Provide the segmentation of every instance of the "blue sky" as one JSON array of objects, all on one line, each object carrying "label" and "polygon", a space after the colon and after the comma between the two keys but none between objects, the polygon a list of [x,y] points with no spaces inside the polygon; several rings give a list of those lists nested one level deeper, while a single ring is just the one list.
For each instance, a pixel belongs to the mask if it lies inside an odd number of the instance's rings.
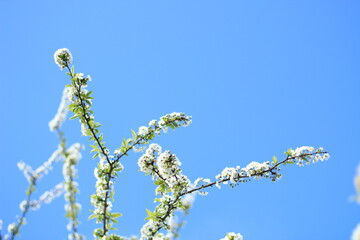
[{"label": "blue sky", "polygon": [[[1,193],[0,216],[6,227],[20,212],[18,205],[25,197],[26,182],[15,163],[22,160],[37,168],[57,147],[57,137],[48,130],[48,123],[56,112],[64,85],[70,80],[53,62],[53,53],[59,48],[68,47],[73,55],[76,70],[93,76],[89,89],[94,91],[94,108],[96,120],[102,123],[106,143],[111,150],[120,147],[121,139],[131,136],[129,131],[171,112],[184,112],[194,117],[191,127],[170,131],[154,141],[176,154],[182,162],[183,173],[193,180],[200,176],[212,178],[224,168],[238,165],[243,166],[252,161],[268,161],[274,155],[281,159],[288,148],[307,145],[324,148],[330,152],[331,160],[306,167],[286,166],[282,168],[283,178],[275,184],[264,180],[243,184],[235,188],[211,189],[207,197],[198,197],[179,239],[220,239],[228,232],[240,232],[248,240],[350,239],[351,231],[359,221],[360,206],[348,200],[354,195],[353,178],[360,160],[358,153],[360,141],[359,85],[360,69],[360,1],[234,1],[217,1],[213,0],[185,1],[18,1],[0,0],[0,82],[1,86],[0,105]],[[154,188],[150,178],[139,172],[136,163],[140,154],[131,153],[123,163],[125,170],[116,182],[115,210],[124,213],[117,226],[121,235],[138,234],[146,216],[145,208],[153,209]],[[30,214],[19,239],[67,239],[62,197]],[[95,223],[87,220],[91,207],[88,196],[94,192],[95,179],[92,173],[97,161],[92,159],[87,146],[79,166],[80,199],[82,207],[80,232],[91,239]],[[61,164],[57,163],[52,172],[39,182],[37,197],[61,180]],[[79,122],[72,120],[64,123],[63,128],[69,143],[80,142],[87,145],[87,139],[80,136]]]}]

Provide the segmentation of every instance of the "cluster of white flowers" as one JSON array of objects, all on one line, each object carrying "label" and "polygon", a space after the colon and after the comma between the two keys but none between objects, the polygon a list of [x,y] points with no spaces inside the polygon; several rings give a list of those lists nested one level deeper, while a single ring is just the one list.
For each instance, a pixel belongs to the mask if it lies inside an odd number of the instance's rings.
[{"label": "cluster of white flowers", "polygon": [[61,158],[61,151],[60,147],[55,151],[54,151],[50,158],[35,170],[33,170],[30,166],[26,164],[22,161],[18,162],[17,165],[20,171],[22,171],[25,177],[30,183],[35,180],[37,180],[41,178],[51,170],[52,170],[52,164],[55,162],[59,161]]},{"label": "cluster of white flowers", "polygon": [[68,110],[68,106],[70,102],[70,100],[68,97],[69,87],[65,87],[63,91],[63,95],[62,96],[61,101],[56,114],[53,119],[49,122],[49,125],[50,131],[54,131],[60,128],[62,124],[66,117]]},{"label": "cluster of white flowers", "polygon": [[[107,181],[108,176],[105,175],[110,171],[110,165],[109,165],[104,157],[100,157],[100,161],[97,168],[94,169],[94,175],[97,179],[96,184],[96,194],[92,196],[91,200],[92,206],[93,204],[95,208],[93,211],[94,214],[103,215],[106,193],[111,190],[110,189],[113,184],[113,181],[109,180],[109,184],[110,188],[108,188]],[[107,205],[107,210],[110,211],[112,206],[112,202],[108,202]],[[97,223],[98,223],[102,222],[102,218],[97,218]]]},{"label": "cluster of white flowers", "polygon": [[[64,187],[63,183],[59,183],[52,189],[43,193],[38,200],[34,200],[29,203],[29,207],[33,210],[38,210],[44,203],[48,204],[52,202],[52,200],[58,197],[63,193],[64,189]],[[21,208],[22,212],[26,205],[26,201],[23,201],[20,205],[20,210]]]},{"label": "cluster of white flowers", "polygon": [[161,130],[165,133],[167,132],[168,128],[169,127],[173,129],[174,129],[181,126],[184,127],[188,126],[192,123],[191,116],[187,116],[186,114],[178,112],[172,112],[174,113],[167,114],[164,116],[160,117],[159,121],[155,120],[151,120],[148,125],[148,127],[144,126],[139,127],[138,134],[138,135],[143,136],[147,135],[151,133],[155,133],[159,134]]},{"label": "cluster of white flowers", "polygon": [[[154,143],[149,145],[149,146],[145,153],[139,158],[138,163],[140,170],[157,178],[164,180],[168,187],[175,191],[180,192],[190,186],[190,182],[186,176],[182,174],[180,167],[181,163],[175,154],[171,154],[171,152],[167,151],[161,152],[161,147],[157,144]],[[155,154],[158,155],[156,159]]]},{"label": "cluster of white flowers", "polygon": [[171,240],[173,239],[169,237],[162,234],[163,233],[159,233],[152,239],[155,240]]},{"label": "cluster of white flowers", "polygon": [[324,161],[329,159],[330,157],[331,156],[327,153],[323,153],[323,148],[314,149],[316,148],[309,146],[304,146],[294,149],[296,150],[291,150],[290,155],[293,158],[295,158],[296,164],[300,166],[303,166],[305,161],[306,164],[315,163],[319,161]]},{"label": "cluster of white flowers", "polygon": [[[97,168],[94,169],[94,175],[97,179],[96,184],[96,193],[91,196],[91,203],[94,207],[93,214],[91,218],[96,217],[96,223],[106,222],[106,229],[110,229],[112,224],[109,220],[110,213],[112,206],[113,197],[115,193],[113,187],[114,182],[110,179],[114,179],[117,175],[119,171],[120,173],[123,169],[122,164],[118,161],[112,161],[110,166],[105,157],[100,156],[100,160]],[[100,228],[94,230],[94,237],[103,236],[103,230]],[[117,214],[116,218],[122,215],[121,214]],[[113,214],[111,218],[115,218]]]},{"label": "cluster of white flowers", "polygon": [[154,236],[159,229],[165,226],[162,222],[158,221],[150,220],[148,222],[144,224],[140,232],[141,232],[141,240],[145,240],[149,239],[154,238]]},{"label": "cluster of white flowers", "polygon": [[5,235],[4,238],[6,240],[10,238],[10,235],[12,235],[12,233],[17,231],[18,226],[15,222],[10,224],[9,224],[7,228],[8,232],[9,233]]},{"label": "cluster of white flowers", "polygon": [[[91,81],[91,77],[88,75],[85,77],[83,73],[74,73],[75,85],[69,86],[68,87],[67,98],[73,101],[73,102],[77,102],[80,103],[80,100],[78,91],[79,89],[80,94],[87,94],[88,92],[87,88],[86,90],[88,80],[89,81]],[[87,99],[86,103],[89,105],[91,105],[91,99]],[[88,107],[90,106],[85,106]]]},{"label": "cluster of white flowers", "polygon": [[180,194],[186,191],[190,186],[190,182],[186,176],[182,174],[180,167],[181,163],[175,154],[171,154],[170,151],[166,151],[162,152],[161,148],[158,144],[152,143],[148,148],[144,154],[139,158],[138,163],[140,170],[152,176],[157,182],[159,186],[156,190],[156,193],[161,195],[161,197],[155,200],[160,203],[156,208],[154,214],[157,216],[152,216],[146,224],[141,228],[141,239],[170,239],[170,235],[164,236],[157,233],[161,228],[165,228],[171,231],[169,223],[174,220],[171,218],[176,210],[181,206],[191,205],[193,200],[189,198],[185,200],[180,198]]},{"label": "cluster of white flowers", "polygon": [[[239,166],[234,167],[236,168],[227,167],[219,174],[216,177],[217,180],[216,185],[218,188],[222,188],[221,187],[220,183],[227,184],[229,180],[230,182],[231,187],[232,186],[237,183],[242,181],[243,178],[247,178],[254,177],[255,179],[259,179],[262,177],[268,177],[275,174],[267,170],[269,170],[271,166],[269,162],[267,162],[269,161],[261,163],[257,162],[253,162],[249,163],[246,167],[242,168]],[[276,174],[273,179],[278,179],[282,175]]]},{"label": "cluster of white flowers", "polygon": [[36,176],[34,171],[30,165],[25,164],[25,162],[21,161],[17,163],[17,165],[20,171],[22,171],[24,175],[27,180],[27,181],[31,183],[34,180],[36,180]]},{"label": "cluster of white flowers", "polygon": [[72,63],[72,56],[70,52],[67,48],[60,48],[62,49],[58,49],[54,54],[54,58],[55,62],[60,68],[62,70],[68,65]]},{"label": "cluster of white flowers", "polygon": [[75,166],[81,158],[81,149],[84,147],[78,143],[75,143],[66,150],[65,159],[64,163],[63,168],[64,183],[66,192],[64,196],[65,200],[67,203],[64,208],[67,213],[66,215],[69,219],[69,224],[68,222],[67,228],[71,233],[68,234],[68,240],[79,240],[83,239],[82,235],[76,232],[78,224],[77,217],[78,213],[81,208],[80,204],[76,202],[76,194],[78,191],[78,183],[74,180],[77,176],[77,172]]},{"label": "cluster of white flowers", "polygon": [[[235,186],[237,183],[247,181],[252,177],[255,179],[265,178],[269,178],[273,181],[279,180],[281,177],[278,166],[280,165],[275,157],[276,162],[271,163],[268,161],[261,163],[257,162],[253,162],[249,163],[246,167],[242,168],[239,165],[234,168],[226,167],[221,173],[216,176],[217,182],[215,183],[218,188],[221,187],[220,183],[228,184],[230,180],[230,186]],[[287,152],[286,151],[287,157],[282,163],[284,164],[291,163],[295,163],[300,166],[303,166],[304,162],[307,164],[314,163],[318,161],[323,161],[329,159],[330,155],[321,148],[316,149],[313,147],[303,146]]]},{"label": "cluster of white flowers", "polygon": [[239,233],[229,232],[231,233],[227,233],[225,237],[219,240],[243,240],[243,236]]},{"label": "cluster of white flowers", "polygon": [[138,163],[139,168],[140,166],[140,171],[142,171],[148,174],[152,173],[154,169],[154,165],[156,160],[155,153],[156,151],[158,154],[161,153],[161,146],[157,145],[159,144],[151,143],[153,144],[150,144],[145,153],[139,158]]},{"label": "cluster of white flowers", "polygon": [[149,132],[149,128],[144,126],[142,126],[139,128],[138,135],[143,136],[147,135]]},{"label": "cluster of white flowers", "polygon": [[[76,232],[72,232],[74,233],[69,233],[68,236],[68,240],[79,240],[83,239],[83,236]],[[68,227],[69,232],[71,229],[69,231],[69,229]]]}]

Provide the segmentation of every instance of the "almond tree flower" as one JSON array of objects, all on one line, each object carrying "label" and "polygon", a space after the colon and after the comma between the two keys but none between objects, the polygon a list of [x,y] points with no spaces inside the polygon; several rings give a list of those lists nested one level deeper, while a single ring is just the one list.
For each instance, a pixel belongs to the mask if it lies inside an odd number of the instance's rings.
[{"label": "almond tree flower", "polygon": [[72,63],[72,56],[70,52],[67,48],[60,48],[62,49],[58,49],[54,54],[54,58],[55,62],[60,68],[62,70],[68,65]]},{"label": "almond tree flower", "polygon": [[50,131],[54,131],[60,128],[63,122],[66,118],[67,113],[69,109],[68,108],[69,102],[70,104],[70,100],[68,97],[69,87],[65,87],[63,91],[63,95],[62,96],[61,101],[56,114],[53,119],[49,122],[49,125]]},{"label": "almond tree flower", "polygon": [[235,234],[234,232],[229,232],[231,233],[227,233],[226,235],[227,236],[219,240],[243,240],[243,236],[239,233]]}]

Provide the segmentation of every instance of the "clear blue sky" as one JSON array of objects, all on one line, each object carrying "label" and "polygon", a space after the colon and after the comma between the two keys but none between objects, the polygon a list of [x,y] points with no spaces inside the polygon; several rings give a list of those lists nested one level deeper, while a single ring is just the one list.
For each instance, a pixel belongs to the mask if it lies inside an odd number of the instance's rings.
[{"label": "clear blue sky", "polygon": [[[118,148],[122,138],[131,136],[128,129],[135,129],[167,113],[178,111],[194,116],[191,127],[170,131],[154,141],[177,154],[183,164],[183,173],[193,180],[199,177],[213,177],[227,166],[243,166],[252,161],[268,161],[275,154],[280,160],[285,149],[306,145],[324,148],[330,152],[331,160],[306,167],[288,166],[282,168],[283,178],[275,184],[264,180],[243,184],[235,188],[211,189],[207,197],[198,197],[181,235],[181,240],[219,239],[231,231],[243,233],[245,240],[258,240],[349,239],[352,231],[360,220],[360,206],[348,200],[354,193],[353,180],[360,158],[358,153],[360,146],[359,80],[360,74],[360,2],[355,0],[251,1],[246,0],[152,1],[20,1],[0,0],[0,85],[0,134],[1,163],[0,186],[1,192],[0,216],[6,227],[20,212],[18,205],[25,197],[26,180],[15,164],[21,159],[36,168],[49,157],[57,145],[57,137],[48,131],[48,123],[56,112],[64,85],[68,83],[68,78],[53,62],[53,52],[59,48],[68,47],[73,54],[76,70],[93,76],[89,89],[94,91],[94,110],[97,121],[101,122],[106,142],[111,149]],[[115,210],[124,214],[117,226],[121,235],[138,234],[146,216],[145,208],[153,209],[154,188],[150,178],[139,172],[136,164],[139,154],[132,153],[123,163],[126,168],[116,183]],[[23,227],[20,239],[67,239],[62,196],[50,205],[46,205],[36,212],[30,212],[27,225]],[[93,170],[97,160],[92,160],[87,146],[79,167],[80,200],[83,206],[80,231],[91,240],[95,221],[87,221],[90,212],[89,195],[94,192]],[[80,137],[79,121],[66,121],[63,127],[70,144],[76,142],[87,144],[86,138]],[[37,196],[61,180],[61,163],[39,183]]]}]

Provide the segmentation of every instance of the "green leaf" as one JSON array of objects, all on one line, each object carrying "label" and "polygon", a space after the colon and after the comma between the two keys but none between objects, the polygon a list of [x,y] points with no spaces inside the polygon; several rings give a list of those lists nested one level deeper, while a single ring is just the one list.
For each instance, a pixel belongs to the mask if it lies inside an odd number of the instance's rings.
[{"label": "green leaf", "polygon": [[135,131],[133,130],[131,130],[131,131],[134,141],[136,141],[137,137],[137,135]]},{"label": "green leaf", "polygon": [[111,221],[115,223],[119,223],[118,222],[116,219],[112,218],[110,218]]},{"label": "green leaf", "polygon": [[276,156],[273,156],[272,158],[273,164],[279,163],[278,162],[278,158],[277,160]]},{"label": "green leaf", "polygon": [[122,216],[122,214],[120,213],[113,213],[110,215],[114,218],[117,218]]},{"label": "green leaf", "polygon": [[88,219],[89,220],[90,220],[97,217],[97,214],[93,214],[89,216]]}]

